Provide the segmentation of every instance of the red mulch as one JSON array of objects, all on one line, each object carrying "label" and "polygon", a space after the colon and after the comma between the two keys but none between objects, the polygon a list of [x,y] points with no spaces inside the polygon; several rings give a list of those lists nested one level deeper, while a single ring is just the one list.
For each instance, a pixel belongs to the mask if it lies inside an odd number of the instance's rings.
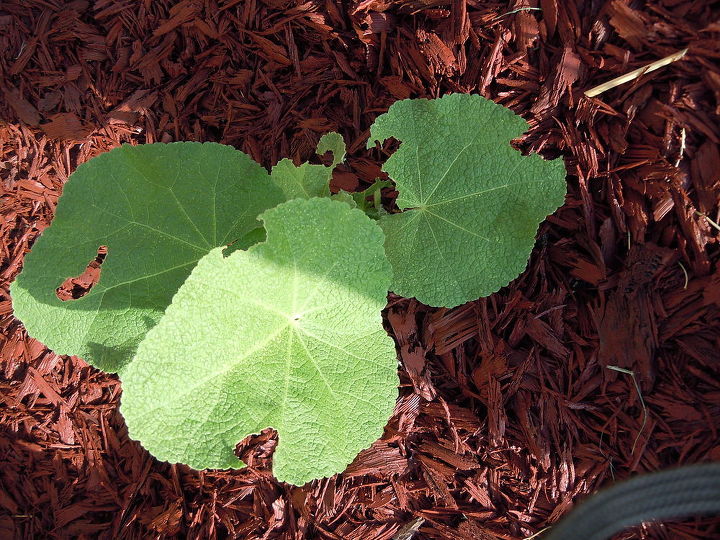
[{"label": "red mulch", "polygon": [[[294,538],[373,539],[413,538],[514,539],[526,537],[555,522],[578,498],[617,478],[685,463],[720,459],[720,272],[717,223],[720,192],[720,5],[705,1],[431,0],[296,1],[282,0],[3,0],[0,6],[0,330],[0,538]],[[386,154],[363,150],[371,121],[398,98],[438,96],[449,92],[479,92],[523,114],[533,126],[519,146],[551,156],[564,155],[569,173],[568,203],[543,225],[527,272],[497,294],[454,309],[433,309],[392,296],[386,319],[399,344],[402,384],[398,406],[382,440],[361,454],[344,474],[298,488],[276,483],[268,470],[275,435],[271,430],[242,443],[239,450],[251,467],[237,472],[201,472],[157,462],[128,438],[117,405],[121,390],[116,378],[99,372],[77,359],[57,356],[29,337],[13,317],[8,288],[33,240],[50,221],[62,184],[78,164],[123,142],[210,140],[235,145],[267,166],[284,157],[309,159],[322,132],[339,129],[349,143],[349,160],[333,179],[337,187],[359,190],[375,178]],[[719,538],[719,517],[637,528],[620,538]],[[588,100],[584,90],[689,46],[682,60]],[[632,376],[606,367],[632,369],[648,408],[644,411]]]}]

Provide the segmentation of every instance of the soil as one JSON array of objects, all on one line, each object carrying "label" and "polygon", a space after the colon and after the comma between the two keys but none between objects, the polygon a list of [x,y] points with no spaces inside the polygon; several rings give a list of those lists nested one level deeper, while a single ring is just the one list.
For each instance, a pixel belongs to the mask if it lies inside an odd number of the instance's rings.
[{"label": "soil", "polygon": [[[3,0],[0,10],[0,357],[0,538],[520,539],[551,526],[587,494],[618,479],[685,463],[720,460],[720,250],[718,246],[720,183],[720,4],[708,1],[430,0],[295,1],[279,0]],[[276,436],[272,429],[242,442],[237,451],[250,467],[234,472],[199,471],[156,461],[128,436],[117,407],[121,389],[116,377],[99,372],[75,357],[59,357],[28,336],[13,315],[8,289],[34,239],[49,223],[63,184],[78,164],[123,142],[216,141],[237,146],[267,167],[284,157],[308,160],[321,134],[337,129],[349,142],[349,158],[333,178],[334,189],[360,190],[371,184],[390,150],[364,150],[371,121],[399,98],[439,96],[449,92],[479,93],[513,109],[532,124],[518,148],[564,158],[569,172],[567,203],[543,224],[527,271],[495,295],[452,309],[436,309],[390,295],[386,321],[398,344],[402,384],[396,410],[381,440],[362,453],[343,474],[299,487],[276,483],[269,470]],[[720,538],[720,517],[707,517],[634,528],[617,538]],[[588,99],[585,90],[688,47],[683,59]],[[395,194],[385,189],[385,202],[390,205]]]}]

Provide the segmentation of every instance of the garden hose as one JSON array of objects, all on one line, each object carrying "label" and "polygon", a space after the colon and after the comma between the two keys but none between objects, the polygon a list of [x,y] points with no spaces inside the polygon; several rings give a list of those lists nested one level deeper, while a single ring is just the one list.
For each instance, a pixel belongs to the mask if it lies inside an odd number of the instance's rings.
[{"label": "garden hose", "polygon": [[548,533],[544,540],[605,540],[626,528],[647,521],[656,521],[689,517],[702,514],[720,513],[720,462],[683,467],[639,476],[622,482],[600,492],[581,504]]}]

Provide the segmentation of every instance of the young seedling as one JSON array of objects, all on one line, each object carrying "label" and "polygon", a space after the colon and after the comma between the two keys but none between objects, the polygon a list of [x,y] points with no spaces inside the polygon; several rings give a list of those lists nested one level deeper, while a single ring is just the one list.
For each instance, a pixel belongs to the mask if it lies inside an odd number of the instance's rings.
[{"label": "young seedling", "polygon": [[[279,443],[273,459],[276,478],[295,484],[341,472],[355,456],[380,436],[396,401],[398,380],[394,345],[383,329],[381,315],[388,289],[435,306],[451,307],[493,292],[514,278],[525,268],[539,223],[562,203],[565,191],[563,162],[521,155],[508,144],[525,130],[528,124],[508,110],[479,96],[450,95],[434,100],[407,100],[396,103],[372,125],[369,146],[392,137],[401,143],[384,168],[398,191],[398,214],[380,208],[381,180],[364,193],[330,195],[331,170],[344,158],[344,143],[337,133],[322,137],[317,153],[333,152],[331,166],[279,162],[269,173],[240,151],[215,143],[181,143],[122,146],[81,165],[66,184],[52,224],[36,242],[11,290],[15,312],[30,334],[61,354],[75,354],[102,370],[119,373],[123,388],[121,408],[131,435],[158,458],[199,468],[242,468],[233,451],[238,441],[269,426],[278,430]],[[100,246],[108,246],[99,281],[80,299],[61,301],[55,291],[68,276],[79,275]]]}]

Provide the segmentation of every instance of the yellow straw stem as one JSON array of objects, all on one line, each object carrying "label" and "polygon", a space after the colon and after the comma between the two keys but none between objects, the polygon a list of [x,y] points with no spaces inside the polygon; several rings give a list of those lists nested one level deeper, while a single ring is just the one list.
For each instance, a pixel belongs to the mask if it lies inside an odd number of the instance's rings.
[{"label": "yellow straw stem", "polygon": [[610,80],[586,91],[585,94],[588,97],[594,97],[608,90],[625,83],[634,80],[647,73],[649,73],[678,60],[685,56],[688,51],[688,47],[681,50],[647,65]]}]

